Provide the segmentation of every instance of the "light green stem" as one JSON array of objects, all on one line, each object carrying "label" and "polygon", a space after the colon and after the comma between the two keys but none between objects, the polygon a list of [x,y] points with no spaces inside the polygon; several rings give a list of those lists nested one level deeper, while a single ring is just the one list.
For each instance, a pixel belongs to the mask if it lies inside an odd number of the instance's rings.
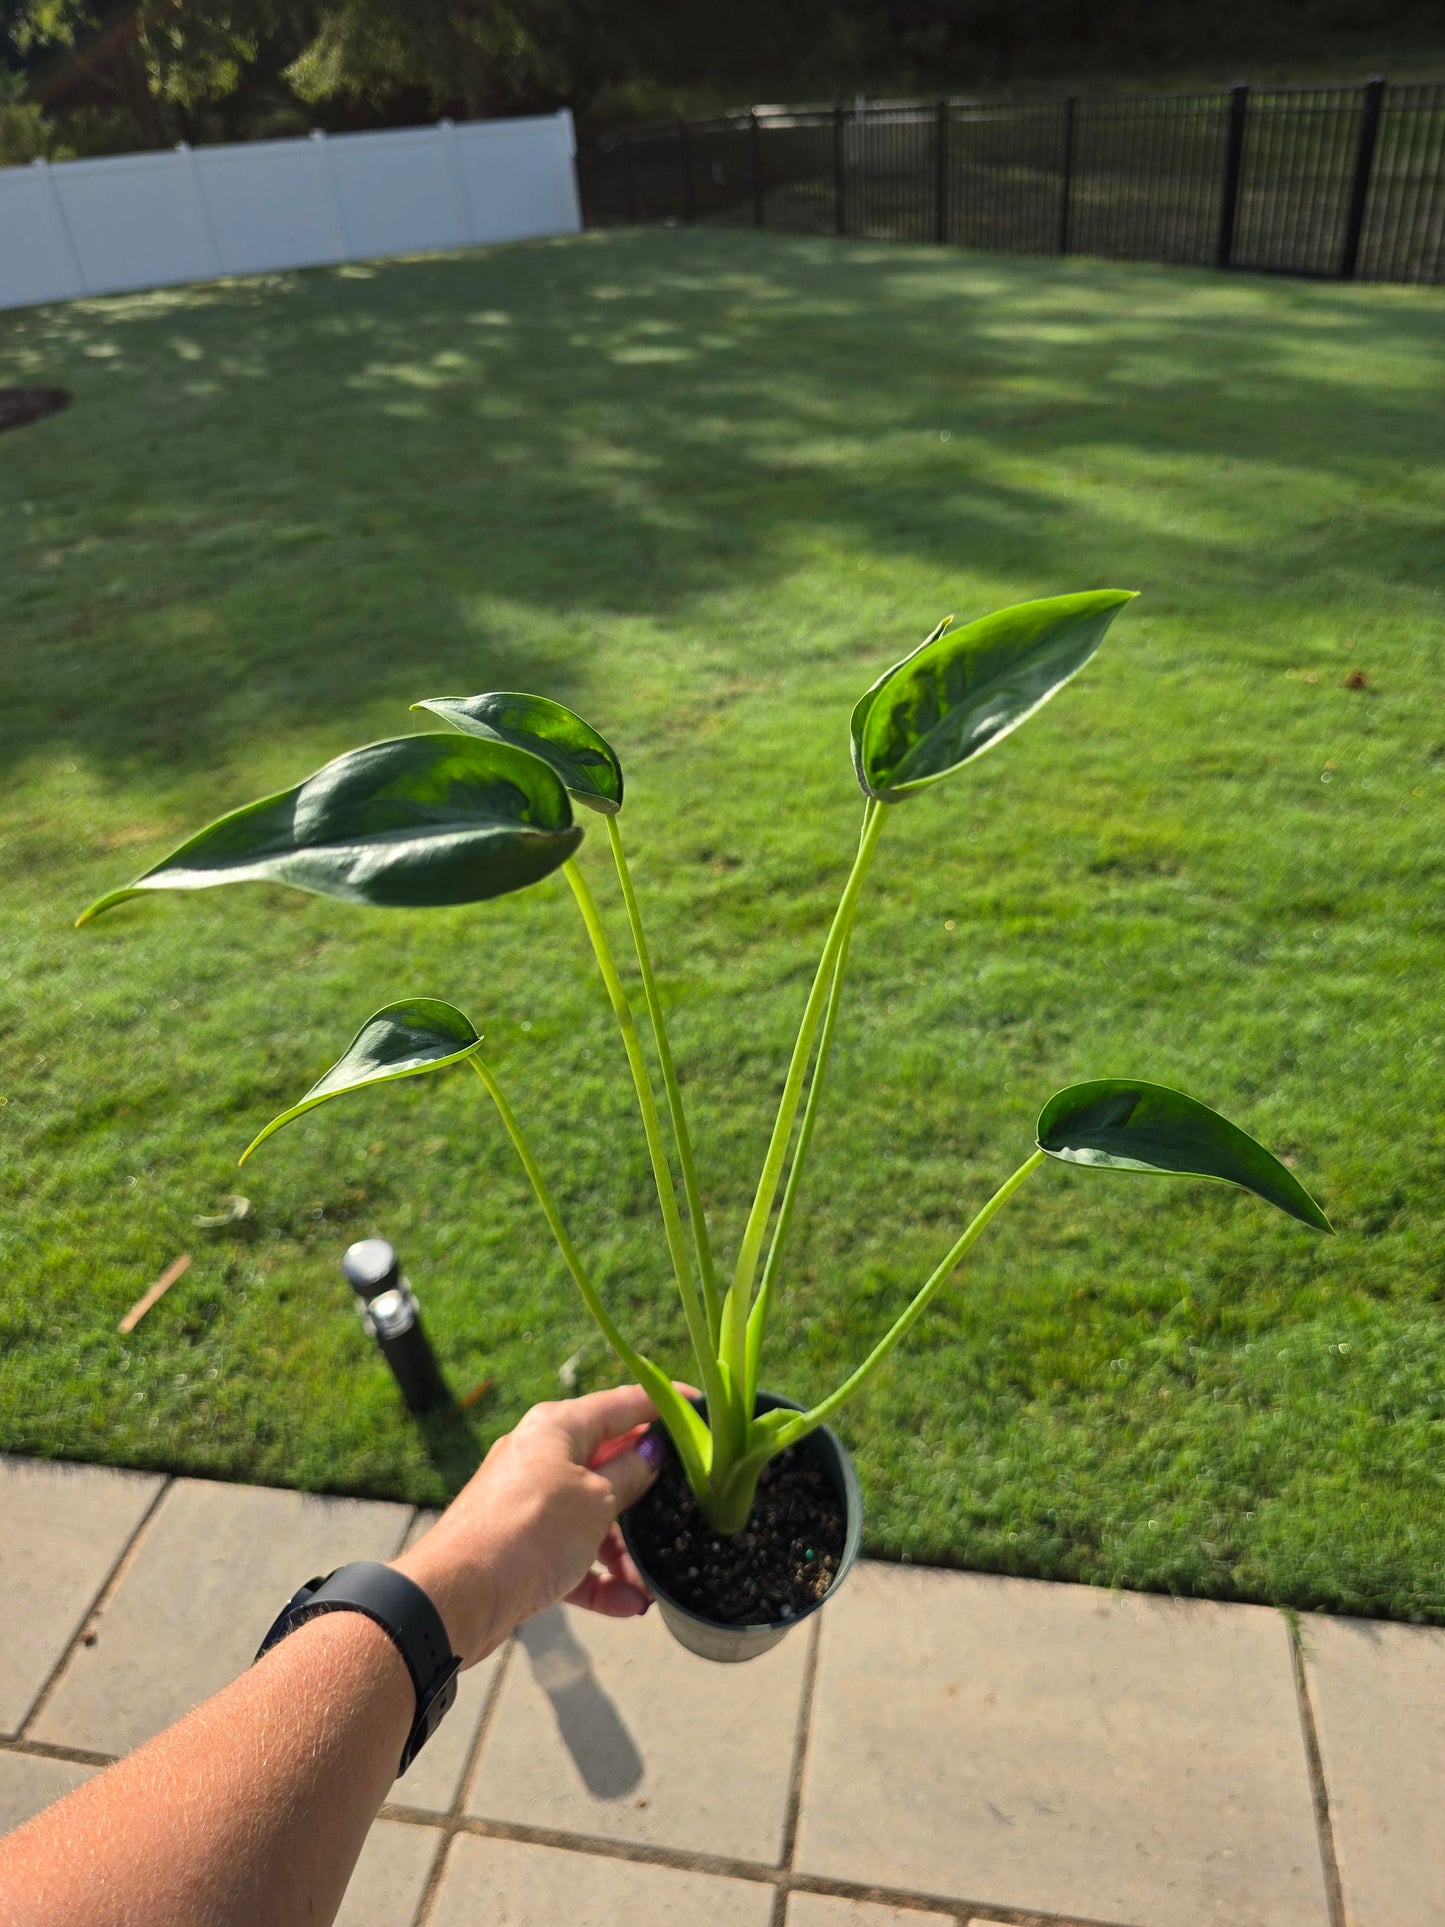
[{"label": "light green stem", "polygon": [[1044,1161],[1045,1152],[1038,1148],[1006,1181],[977,1214],[917,1295],[856,1371],[830,1396],[780,1429],[771,1443],[767,1456],[783,1449],[823,1424],[852,1396],[915,1324],[950,1277],[960,1260],[1001,1208]]},{"label": "light green stem", "polygon": [[766,1156],[723,1311],[722,1356],[740,1385],[746,1382],[746,1330],[753,1286],[763,1239],[781,1175],[809,1061],[840,948],[852,925],[858,899],[885,817],[885,807],[870,799],[866,807],[859,849],[832,924],[803,1016]]},{"label": "light green stem", "polygon": [[850,928],[840,946],[822,1024],[817,1053],[796,1146],[755,1301],[748,1318],[746,1342],[746,1392],[748,1411],[752,1410],[760,1380],[761,1353],[781,1259],[816,1118],[824,1072],[841,1002],[841,990],[852,935]]},{"label": "light green stem", "polygon": [[734,1404],[712,1346],[706,1311],[696,1290],[659,1117],[633,1013],[593,896],[575,860],[568,859],[563,868],[583,918],[622,1036],[634,1082],[664,1222],[664,1228],[696,1362],[708,1402],[710,1416],[715,1427]]},{"label": "light green stem", "polygon": [[[519,1122],[490,1069],[478,1054],[469,1059],[492,1099],[532,1186],[564,1261],[588,1309],[619,1358],[649,1394],[661,1413],[675,1421],[679,1415],[673,1408],[686,1404],[661,1370],[631,1346],[609,1315],[576,1251]],[[710,1466],[700,1447],[706,1435],[698,1420],[696,1429],[669,1425],[691,1477],[695,1466],[699,1479],[706,1479]],[[678,1440],[679,1428],[685,1437]]]},{"label": "light green stem", "polygon": [[469,1059],[491,1097],[535,1192],[562,1256],[589,1310],[613,1348],[629,1369],[635,1372],[647,1363],[624,1338],[603,1305],[574,1247],[519,1122],[490,1069],[477,1054]]},{"label": "light green stem", "polygon": [[668,1110],[677,1147],[712,1346],[716,1352],[721,1326],[721,1305],[691,1143],[680,1090],[631,875],[622,844],[617,815],[608,814],[605,821],[634,942],[665,1089]]}]

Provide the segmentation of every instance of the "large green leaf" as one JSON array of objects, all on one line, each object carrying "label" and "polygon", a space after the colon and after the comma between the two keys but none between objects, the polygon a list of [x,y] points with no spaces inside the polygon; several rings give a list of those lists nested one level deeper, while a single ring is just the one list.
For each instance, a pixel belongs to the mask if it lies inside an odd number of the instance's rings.
[{"label": "large green leaf", "polygon": [[1231,1182],[1247,1189],[1314,1229],[1333,1230],[1324,1213],[1285,1165],[1249,1135],[1205,1105],[1173,1089],[1142,1081],[1107,1079],[1071,1086],[1050,1099],[1039,1117],[1037,1144],[1054,1158],[1077,1165],[1160,1174],[1186,1174]]},{"label": "large green leaf", "polygon": [[623,775],[618,757],[602,736],[573,711],[550,699],[527,694],[502,692],[463,698],[440,697],[421,701],[412,707],[430,710],[468,733],[525,748],[549,763],[576,800],[607,815],[620,809],[623,798]]},{"label": "large green leaf", "polygon": [[265,880],[372,906],[431,907],[477,901],[520,889],[545,877],[569,857],[581,841],[566,789],[546,763],[510,745],[438,733],[415,735],[360,748],[334,760],[295,788],[251,804],[218,819],[129,886],[103,896],[82,915],[80,922],[143,891]]},{"label": "large green leaf", "polygon": [[261,1143],[289,1122],[331,1098],[377,1083],[423,1074],[461,1062],[481,1047],[482,1037],[463,1013],[442,1000],[412,999],[386,1006],[368,1019],[343,1055],[299,1102],[273,1119],[249,1145],[239,1161],[243,1164]]},{"label": "large green leaf", "polygon": [[893,803],[943,777],[1014,730],[1085,665],[1097,648],[1116,613],[1136,592],[1103,590],[1016,604],[955,630],[946,619],[915,652],[882,675],[853,708],[851,729],[855,771],[866,796]]}]

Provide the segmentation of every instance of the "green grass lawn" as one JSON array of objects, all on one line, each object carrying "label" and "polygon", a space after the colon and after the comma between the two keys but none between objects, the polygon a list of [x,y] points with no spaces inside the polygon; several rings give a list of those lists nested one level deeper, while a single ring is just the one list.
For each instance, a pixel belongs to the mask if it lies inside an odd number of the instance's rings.
[{"label": "green grass lawn", "polygon": [[[330,1106],[235,1167],[252,1132],[310,1085],[374,1007],[410,993],[448,997],[473,1015],[618,1315],[682,1372],[681,1330],[620,1047],[564,881],[466,911],[375,913],[263,886],[128,903],[78,934],[72,916],[219,811],[289,784],[346,747],[413,728],[411,699],[511,687],[553,694],[605,730],[629,771],[628,833],[721,1245],[739,1233],[804,994],[858,831],[846,722],[855,697],[941,618],[1086,586],[1141,589],[1084,675],[998,752],[895,813],[865,896],[837,1053],[765,1379],[801,1398],[827,1391],[903,1304],[973,1210],[1026,1153],[1041,1100],[1078,1077],[1135,1074],[1182,1085],[1291,1157],[1340,1230],[1324,1240],[1227,1188],[1046,1170],[1009,1207],[947,1297],[840,1424],[864,1480],[873,1552],[1003,1571],[1445,1620],[1445,1135],[1441,1099],[1444,295],[682,230],[637,233],[103,300],[0,318],[0,379],[70,386],[74,408],[0,442],[0,860],[4,874],[0,1444],[13,1449],[432,1501],[536,1398],[591,1332],[479,1083],[461,1071]],[[421,1431],[406,1421],[337,1269],[345,1243],[377,1231],[398,1243],[453,1385],[496,1384],[466,1415]],[[128,1304],[182,1250],[194,1266],[129,1339],[115,1329]],[[193,1223],[240,1188],[254,1209],[229,1231]],[[615,914],[602,835],[581,856]],[[594,1339],[580,1385],[614,1376]]]}]

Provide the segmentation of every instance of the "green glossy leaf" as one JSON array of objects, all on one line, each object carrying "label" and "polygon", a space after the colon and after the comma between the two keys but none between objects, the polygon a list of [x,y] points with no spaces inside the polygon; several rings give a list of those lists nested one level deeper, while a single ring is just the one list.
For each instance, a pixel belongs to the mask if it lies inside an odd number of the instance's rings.
[{"label": "green glossy leaf", "polygon": [[855,771],[866,796],[892,803],[944,777],[1009,734],[1082,668],[1098,647],[1115,615],[1137,592],[1102,590],[1021,603],[954,630],[949,617],[918,649],[879,678],[854,707],[851,728]]},{"label": "green glossy leaf", "polygon": [[1284,1164],[1249,1135],[1205,1105],[1173,1089],[1142,1081],[1105,1079],[1073,1085],[1051,1098],[1039,1117],[1036,1142],[1051,1157],[1077,1165],[1160,1174],[1185,1174],[1231,1182],[1248,1190],[1305,1224],[1328,1233],[1333,1229],[1324,1213]]},{"label": "green glossy leaf", "polygon": [[432,999],[412,999],[386,1006],[368,1019],[344,1054],[298,1102],[271,1121],[249,1145],[239,1161],[243,1164],[260,1144],[286,1124],[332,1098],[373,1084],[419,1075],[462,1062],[480,1048],[483,1039],[464,1014],[446,1002]]},{"label": "green glossy leaf", "polygon": [[565,788],[546,763],[510,745],[440,733],[414,735],[357,749],[334,760],[294,789],[254,802],[215,821],[130,885],[100,898],[78,920],[82,922],[140,892],[267,880],[371,906],[432,907],[478,901],[520,889],[545,877],[569,857],[581,841]]},{"label": "green glossy leaf", "polygon": [[486,693],[468,698],[427,698],[412,707],[432,711],[470,734],[509,743],[538,755],[552,767],[576,800],[607,815],[619,811],[623,798],[623,775],[618,757],[602,736],[568,708],[550,699],[525,693]]}]

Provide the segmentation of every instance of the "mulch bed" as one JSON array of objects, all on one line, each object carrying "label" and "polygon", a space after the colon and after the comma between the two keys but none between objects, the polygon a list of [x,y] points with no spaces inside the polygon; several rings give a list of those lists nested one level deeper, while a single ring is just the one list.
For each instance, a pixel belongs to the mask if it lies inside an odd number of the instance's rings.
[{"label": "mulch bed", "polygon": [[68,391],[61,389],[10,387],[0,387],[0,431],[25,425],[62,410],[70,404],[71,397]]}]

